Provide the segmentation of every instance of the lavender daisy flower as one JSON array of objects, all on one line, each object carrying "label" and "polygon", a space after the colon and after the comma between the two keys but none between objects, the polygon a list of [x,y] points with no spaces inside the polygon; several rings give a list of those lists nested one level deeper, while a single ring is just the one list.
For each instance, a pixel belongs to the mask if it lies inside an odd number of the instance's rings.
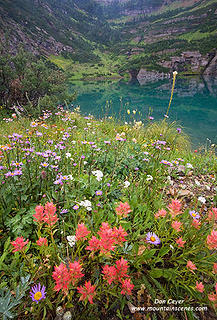
[{"label": "lavender daisy flower", "polygon": [[149,243],[156,245],[160,244],[161,242],[157,235],[154,233],[148,232],[146,237],[146,241]]},{"label": "lavender daisy flower", "polygon": [[66,209],[64,209],[60,211],[60,214],[68,213],[68,210]]},{"label": "lavender daisy flower", "polygon": [[189,210],[189,214],[193,217],[193,219],[199,220],[197,219],[200,219],[200,214],[199,213],[194,211],[194,210],[190,211]]},{"label": "lavender daisy flower", "polygon": [[79,206],[78,205],[74,205],[73,208],[74,210],[78,210],[79,208]]},{"label": "lavender daisy flower", "polygon": [[181,133],[181,128],[177,128],[177,132],[180,133]]},{"label": "lavender daisy flower", "polygon": [[102,191],[99,190],[94,193],[98,196],[102,195]]},{"label": "lavender daisy flower", "polygon": [[45,295],[46,295],[45,289],[46,289],[44,285],[43,285],[41,289],[41,285],[39,282],[39,284],[32,287],[30,292],[30,296],[32,299],[32,301],[34,301],[38,304],[39,301],[43,299],[45,299]]}]

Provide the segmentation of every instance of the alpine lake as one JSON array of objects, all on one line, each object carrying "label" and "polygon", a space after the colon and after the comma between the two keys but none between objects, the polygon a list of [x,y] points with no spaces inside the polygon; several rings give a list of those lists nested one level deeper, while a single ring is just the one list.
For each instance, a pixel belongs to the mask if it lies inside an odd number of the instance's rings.
[{"label": "alpine lake", "polygon": [[[156,120],[163,119],[169,103],[172,85],[172,79],[165,79],[154,82],[145,82],[117,80],[95,81],[79,81],[70,83],[70,92],[76,92],[76,98],[73,102],[73,108],[79,106],[83,115],[92,115],[96,118],[112,117],[124,122],[142,121],[145,125],[151,116]],[[189,77],[181,78],[177,77],[175,87],[172,103],[169,112],[169,121],[177,121],[177,127],[182,127],[185,132],[190,136],[193,147],[208,146],[217,143],[217,78],[203,77]]]}]

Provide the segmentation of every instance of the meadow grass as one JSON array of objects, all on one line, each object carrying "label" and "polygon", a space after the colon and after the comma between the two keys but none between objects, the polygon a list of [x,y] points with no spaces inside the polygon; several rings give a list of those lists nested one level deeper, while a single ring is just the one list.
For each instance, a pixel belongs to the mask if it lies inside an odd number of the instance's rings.
[{"label": "meadow grass", "polygon": [[[216,261],[216,238],[215,223],[217,218],[216,199],[216,179],[217,165],[215,147],[192,150],[189,139],[183,131],[175,122],[171,123],[167,119],[157,122],[148,121],[148,125],[133,119],[133,114],[129,124],[109,118],[96,120],[92,116],[84,117],[77,111],[68,111],[61,108],[56,112],[46,111],[37,119],[30,119],[25,117],[6,119],[0,123],[0,220],[2,255],[0,259],[1,298],[0,312],[6,319],[15,316],[24,319],[52,319],[61,307],[63,313],[69,312],[73,319],[98,319],[102,317],[109,319],[133,319],[132,307],[157,307],[156,300],[182,300],[182,306],[193,308],[185,312],[158,311],[158,319],[165,319],[190,318],[214,315],[216,302],[215,290],[217,266]],[[204,312],[193,309],[197,305],[204,306]],[[146,317],[152,317],[153,313],[145,310]],[[137,311],[139,317],[144,314]]]}]

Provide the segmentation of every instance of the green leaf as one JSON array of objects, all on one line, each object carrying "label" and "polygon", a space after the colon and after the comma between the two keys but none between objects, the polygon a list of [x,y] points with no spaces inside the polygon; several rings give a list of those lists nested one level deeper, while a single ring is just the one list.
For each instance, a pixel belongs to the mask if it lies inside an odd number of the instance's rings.
[{"label": "green leaf", "polygon": [[168,253],[171,249],[170,247],[162,247],[159,252],[158,255],[160,257],[162,257]]},{"label": "green leaf", "polygon": [[163,276],[163,269],[159,269],[155,268],[156,269],[152,269],[149,274],[151,274],[149,275],[153,278],[159,278]]}]

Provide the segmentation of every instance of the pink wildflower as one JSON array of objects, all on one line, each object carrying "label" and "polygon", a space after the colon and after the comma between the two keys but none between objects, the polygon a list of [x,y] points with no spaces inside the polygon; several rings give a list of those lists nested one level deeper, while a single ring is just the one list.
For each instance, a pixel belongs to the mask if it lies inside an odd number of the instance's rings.
[{"label": "pink wildflower", "polygon": [[173,218],[182,213],[181,210],[182,205],[180,201],[178,200],[171,200],[173,201],[169,204],[168,208],[172,217]]},{"label": "pink wildflower", "polygon": [[100,236],[101,237],[100,242],[100,252],[104,254],[104,253],[108,253],[109,251],[113,251],[115,247],[115,243],[114,234],[112,228],[110,228],[109,224],[103,222],[101,227],[99,232],[98,233]]},{"label": "pink wildflower", "polygon": [[42,246],[48,246],[48,243],[46,238],[40,237],[42,238],[39,238],[36,242],[37,245],[41,247]]},{"label": "pink wildflower", "polygon": [[62,289],[63,291],[67,291],[71,280],[71,276],[69,272],[68,271],[67,267],[62,262],[59,267],[55,266],[54,269],[55,270],[52,275],[53,279],[56,281],[56,285],[54,288],[54,290],[59,291]]},{"label": "pink wildflower", "polygon": [[28,238],[25,242],[24,239],[21,235],[21,237],[17,237],[16,240],[11,242],[11,244],[14,248],[12,252],[14,253],[17,252],[21,252],[19,251],[23,252],[26,248],[26,244],[27,245],[29,241]]},{"label": "pink wildflower", "polygon": [[184,245],[186,242],[185,240],[184,242],[181,236],[180,238],[176,239],[176,243],[177,243],[179,247],[184,247]]},{"label": "pink wildflower", "polygon": [[208,247],[210,250],[213,249],[217,249],[217,231],[213,230],[212,229],[211,235],[208,235],[207,238],[207,243]]},{"label": "pink wildflower", "polygon": [[44,207],[40,205],[36,206],[35,210],[35,214],[33,214],[34,220],[35,221],[42,224],[44,221],[44,215],[45,215],[44,211]]},{"label": "pink wildflower", "polygon": [[214,292],[210,294],[208,294],[208,299],[212,302],[213,302],[215,307],[217,307],[217,284],[216,282],[215,288],[215,292]]},{"label": "pink wildflower", "polygon": [[214,263],[213,266],[213,271],[211,271],[215,274],[217,274],[217,263]]},{"label": "pink wildflower", "polygon": [[180,232],[181,231],[182,223],[178,221],[173,221],[171,225],[172,225],[172,228],[178,232]]},{"label": "pink wildflower", "polygon": [[193,274],[194,272],[192,271],[197,269],[198,268],[194,265],[196,264],[193,264],[193,262],[189,260],[187,263],[187,267]]},{"label": "pink wildflower", "polygon": [[78,261],[73,262],[75,263],[70,263],[69,266],[69,271],[71,278],[72,284],[74,285],[76,283],[77,279],[81,278],[85,275],[82,272],[83,268],[82,267]]},{"label": "pink wildflower", "polygon": [[86,250],[95,251],[99,250],[100,246],[100,240],[98,239],[94,236],[92,236],[92,237],[88,242],[89,244],[90,245],[85,248]]},{"label": "pink wildflower", "polygon": [[92,286],[90,281],[86,281],[84,286],[77,287],[78,292],[82,295],[81,296],[79,300],[81,301],[87,299],[88,299],[88,300],[92,305],[93,303],[93,299],[96,294],[95,290],[95,286]]},{"label": "pink wildflower", "polygon": [[56,206],[52,203],[47,202],[45,205],[44,216],[43,221],[50,227],[54,225],[59,220],[56,213]]},{"label": "pink wildflower", "polygon": [[86,240],[87,238],[87,236],[90,232],[84,224],[83,222],[82,224],[78,224],[76,231],[76,240]]},{"label": "pink wildflower", "polygon": [[158,210],[158,212],[153,216],[157,219],[160,217],[165,217],[167,213],[168,212],[164,209],[162,209]]},{"label": "pink wildflower", "polygon": [[122,278],[129,277],[127,274],[128,270],[128,263],[126,259],[125,261],[122,257],[120,260],[116,261],[116,263],[117,277],[119,281],[122,281]]},{"label": "pink wildflower", "polygon": [[118,207],[116,207],[115,211],[116,209],[116,214],[120,216],[125,218],[126,216],[127,218],[128,212],[129,214],[132,210],[131,211],[129,204],[127,202],[123,203],[121,201]]},{"label": "pink wildflower", "polygon": [[204,286],[201,281],[199,284],[196,280],[196,290],[199,292],[203,293],[204,289]]},{"label": "pink wildflower", "polygon": [[103,267],[102,273],[104,274],[103,278],[108,281],[109,284],[111,285],[112,282],[116,280],[117,276],[117,271],[115,267],[116,266],[112,266],[106,265]]},{"label": "pink wildflower", "polygon": [[134,287],[134,285],[132,284],[130,279],[125,279],[122,283],[122,289],[121,294],[126,295],[124,294],[132,295],[132,290]]},{"label": "pink wildflower", "polygon": [[216,221],[217,219],[217,208],[212,208],[208,213],[208,220],[210,221],[214,221],[212,220]]},{"label": "pink wildflower", "polygon": [[193,227],[197,229],[200,229],[201,223],[199,220],[195,219],[193,219],[192,224]]},{"label": "pink wildflower", "polygon": [[121,225],[118,230],[115,226],[115,228],[113,228],[113,233],[114,239],[116,243],[116,244],[123,245],[121,244],[125,241],[128,241],[124,238],[128,235],[127,233],[122,227]]}]

